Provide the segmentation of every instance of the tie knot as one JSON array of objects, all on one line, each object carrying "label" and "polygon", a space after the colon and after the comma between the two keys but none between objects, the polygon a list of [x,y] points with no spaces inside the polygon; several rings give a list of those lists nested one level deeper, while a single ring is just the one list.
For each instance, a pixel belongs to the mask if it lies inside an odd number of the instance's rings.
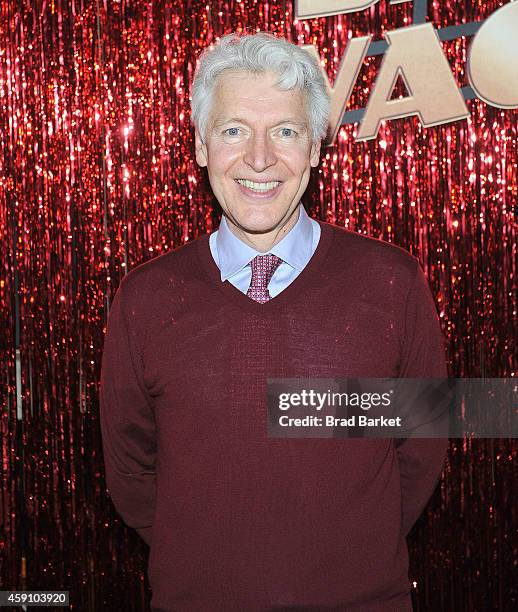
[{"label": "tie knot", "polygon": [[253,299],[262,303],[271,299],[267,288],[273,274],[283,260],[275,255],[270,254],[256,256],[250,263],[252,270],[252,277],[250,286],[247,295]]}]

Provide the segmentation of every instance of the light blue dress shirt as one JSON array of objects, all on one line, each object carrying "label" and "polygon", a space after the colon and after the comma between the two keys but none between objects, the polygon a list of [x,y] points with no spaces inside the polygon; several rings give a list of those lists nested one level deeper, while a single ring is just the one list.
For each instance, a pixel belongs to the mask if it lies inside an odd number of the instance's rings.
[{"label": "light blue dress shirt", "polygon": [[[274,273],[268,285],[269,294],[273,298],[284,290],[303,270],[311,258],[317,247],[320,238],[321,230],[319,223],[308,216],[301,202],[298,207],[299,213],[298,220],[288,234],[268,252],[280,257],[283,261]],[[231,231],[223,214],[218,230],[212,232],[209,238],[210,249],[215,262],[220,270],[222,283],[227,279],[238,289],[246,295],[251,282],[252,272],[250,264],[251,260],[258,255],[264,255],[246,244]]]}]

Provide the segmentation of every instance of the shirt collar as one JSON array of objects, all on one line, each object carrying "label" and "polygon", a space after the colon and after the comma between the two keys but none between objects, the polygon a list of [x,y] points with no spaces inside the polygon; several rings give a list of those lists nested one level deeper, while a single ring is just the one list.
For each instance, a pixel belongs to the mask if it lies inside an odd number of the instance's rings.
[{"label": "shirt collar", "polygon": [[[299,214],[297,222],[281,241],[272,247],[268,252],[277,256],[296,269],[302,270],[312,256],[312,245],[313,231],[311,221],[305,210],[303,205],[299,203]],[[245,243],[231,231],[223,214],[216,237],[221,280],[224,281],[242,269],[256,256],[262,254]]]}]

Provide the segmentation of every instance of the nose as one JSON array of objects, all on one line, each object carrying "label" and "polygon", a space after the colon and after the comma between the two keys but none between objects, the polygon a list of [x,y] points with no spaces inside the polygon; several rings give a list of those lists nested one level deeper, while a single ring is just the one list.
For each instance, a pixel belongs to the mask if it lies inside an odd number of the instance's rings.
[{"label": "nose", "polygon": [[273,165],[278,161],[274,150],[274,146],[270,141],[267,135],[254,135],[248,140],[244,157],[244,161],[256,172],[261,172]]}]

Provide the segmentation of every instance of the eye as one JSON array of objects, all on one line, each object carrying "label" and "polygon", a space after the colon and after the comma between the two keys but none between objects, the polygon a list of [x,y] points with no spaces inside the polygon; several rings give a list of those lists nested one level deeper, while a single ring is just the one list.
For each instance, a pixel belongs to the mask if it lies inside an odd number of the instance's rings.
[{"label": "eye", "polygon": [[230,127],[232,128],[225,129],[223,133],[228,135],[231,136],[237,136],[238,134],[239,128],[235,127]]},{"label": "eye", "polygon": [[296,135],[296,133],[293,129],[284,127],[285,128],[281,128],[281,134],[282,136],[291,137],[295,135]]}]

